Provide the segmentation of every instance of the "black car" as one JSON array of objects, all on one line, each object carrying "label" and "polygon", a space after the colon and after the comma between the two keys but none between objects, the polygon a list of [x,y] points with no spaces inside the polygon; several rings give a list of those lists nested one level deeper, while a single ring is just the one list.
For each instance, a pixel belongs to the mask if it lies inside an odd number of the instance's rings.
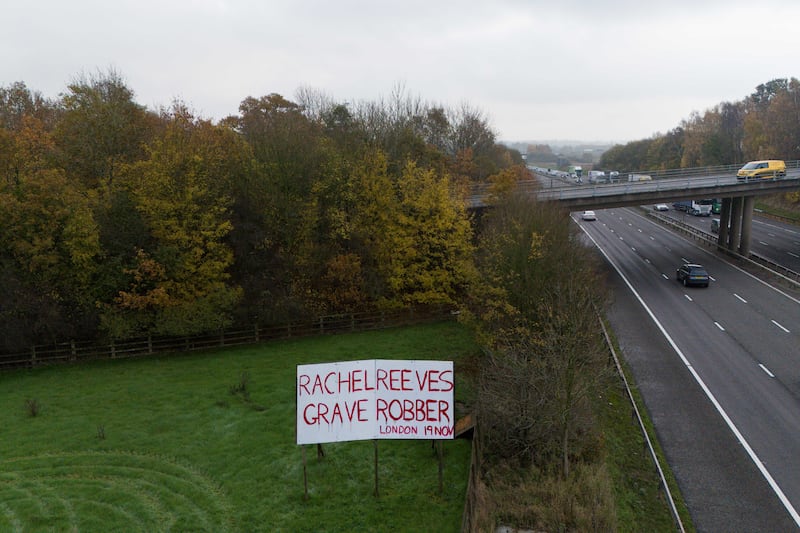
[{"label": "black car", "polygon": [[682,282],[684,286],[695,285],[705,287],[709,287],[709,275],[702,265],[690,263],[687,263],[682,265],[677,269],[676,276],[677,281]]}]

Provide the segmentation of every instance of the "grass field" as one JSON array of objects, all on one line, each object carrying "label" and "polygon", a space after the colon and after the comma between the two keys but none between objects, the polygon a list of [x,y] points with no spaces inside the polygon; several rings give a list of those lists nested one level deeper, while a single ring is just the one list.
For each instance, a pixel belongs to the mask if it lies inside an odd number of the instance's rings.
[{"label": "grass field", "polygon": [[[468,331],[454,322],[354,334],[293,340],[205,353],[144,359],[108,361],[0,374],[0,532],[78,531],[83,532],[134,531],[288,531],[458,531],[461,525],[471,444],[464,439],[444,443],[444,492],[439,493],[437,460],[429,441],[380,440],[379,444],[380,496],[374,497],[374,446],[372,441],[325,444],[325,458],[318,460],[315,446],[307,446],[309,500],[304,499],[302,448],[295,444],[295,380],[297,364],[376,358],[399,359],[443,359],[456,361],[456,402],[465,401],[471,393],[461,377],[464,362],[478,351]],[[666,530],[673,528],[640,434],[631,419],[631,409],[615,382],[601,404],[608,465],[613,476],[619,531]]]},{"label": "grass field", "polygon": [[[374,448],[373,441],[325,444],[326,457],[318,461],[315,446],[307,447],[309,499],[304,501],[302,449],[295,444],[295,365],[357,359],[451,359],[457,361],[477,350],[468,332],[454,323],[280,342],[208,353],[135,360],[110,361],[0,374],[0,531],[355,531],[458,531],[461,522],[470,451],[468,440],[447,441],[444,446],[444,492],[439,494],[437,459],[429,441],[379,441],[380,496],[374,497]],[[466,390],[456,381],[456,400]]]}]

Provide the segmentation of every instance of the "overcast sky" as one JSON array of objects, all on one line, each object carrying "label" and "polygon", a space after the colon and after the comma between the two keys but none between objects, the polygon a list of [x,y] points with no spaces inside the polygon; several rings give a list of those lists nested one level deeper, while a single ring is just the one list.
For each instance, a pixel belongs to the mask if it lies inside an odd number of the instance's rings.
[{"label": "overcast sky", "polygon": [[134,92],[137,102],[154,109],[180,98],[202,117],[216,119],[236,113],[243,98],[277,93],[294,100],[300,87],[322,92],[339,102],[375,101],[390,96],[397,87],[427,102],[454,108],[465,103],[484,112],[501,140],[574,140],[622,142],[650,137],[676,127],[694,111],[702,112],[724,101],[741,101],[760,84],[776,78],[800,77],[800,2],[793,0],[675,0],[655,3],[647,0],[425,0],[396,2],[345,0],[2,0],[0,42],[0,87],[19,81],[48,97],[58,97],[75,78],[115,70]]}]

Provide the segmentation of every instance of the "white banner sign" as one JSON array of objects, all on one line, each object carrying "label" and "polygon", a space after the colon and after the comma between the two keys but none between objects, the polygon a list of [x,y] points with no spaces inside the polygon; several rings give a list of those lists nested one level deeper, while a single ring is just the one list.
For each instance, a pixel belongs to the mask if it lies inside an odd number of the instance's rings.
[{"label": "white banner sign", "polygon": [[454,378],[452,361],[361,360],[357,361],[297,366],[297,444],[306,444],[369,439],[452,439],[454,430]]}]

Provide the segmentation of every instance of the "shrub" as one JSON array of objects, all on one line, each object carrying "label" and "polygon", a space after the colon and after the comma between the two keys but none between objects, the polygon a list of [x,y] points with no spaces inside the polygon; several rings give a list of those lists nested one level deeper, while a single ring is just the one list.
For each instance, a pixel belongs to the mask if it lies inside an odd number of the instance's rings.
[{"label": "shrub", "polygon": [[25,400],[25,405],[28,416],[35,417],[39,414],[41,410],[41,406],[39,402],[36,398],[30,398]]}]

